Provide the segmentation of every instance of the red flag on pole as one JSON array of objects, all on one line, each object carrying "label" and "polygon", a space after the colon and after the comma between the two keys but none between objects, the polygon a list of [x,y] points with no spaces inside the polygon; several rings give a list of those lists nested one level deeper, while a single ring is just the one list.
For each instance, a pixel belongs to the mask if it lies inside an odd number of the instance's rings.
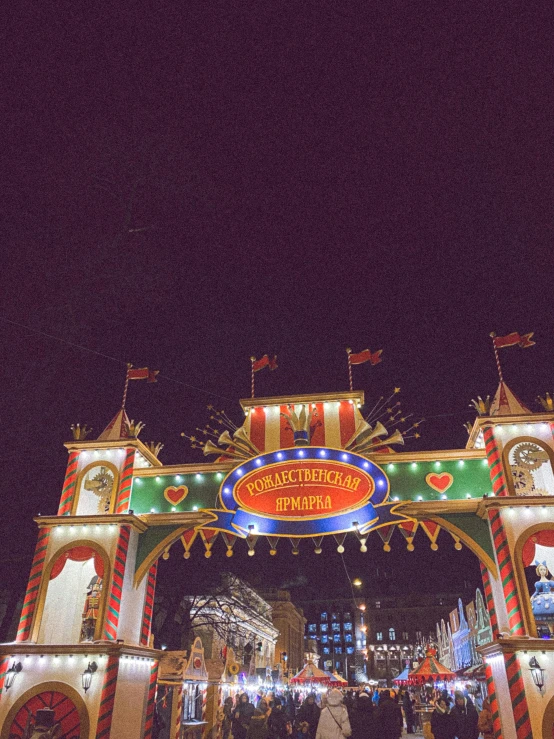
[{"label": "red flag on pole", "polygon": [[371,365],[375,365],[382,361],[381,356],[383,350],[378,350],[372,353],[369,349],[363,351],[355,354],[351,353],[348,355],[349,363],[352,365],[356,365],[364,363],[369,361]]},{"label": "red flag on pole", "polygon": [[150,383],[157,382],[157,376],[160,372],[157,370],[153,371],[146,367],[142,368],[129,368],[127,372],[127,380],[146,380]]},{"label": "red flag on pole", "polygon": [[534,332],[521,335],[517,332],[513,332],[505,336],[499,337],[498,336],[493,338],[494,347],[498,349],[513,346],[519,346],[522,348],[527,348],[533,346],[537,342],[531,341],[531,337],[533,336]]},{"label": "red flag on pole", "polygon": [[252,371],[255,372],[259,371],[266,367],[269,367],[271,371],[277,368],[277,358],[276,354],[271,360],[266,353],[262,358],[252,361]]}]

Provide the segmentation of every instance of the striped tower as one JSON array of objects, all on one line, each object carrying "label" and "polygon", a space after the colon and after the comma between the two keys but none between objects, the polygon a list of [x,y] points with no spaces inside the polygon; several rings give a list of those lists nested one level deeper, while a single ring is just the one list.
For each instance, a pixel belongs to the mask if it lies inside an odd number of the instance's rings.
[{"label": "striped tower", "polygon": [[0,664],[0,700],[3,691],[4,685],[5,676],[9,667],[9,657],[5,657]]},{"label": "striped tower", "polygon": [[509,495],[500,454],[496,441],[493,428],[492,426],[485,426],[483,433],[486,453],[493,492],[496,497],[503,497]]},{"label": "striped tower", "polygon": [[158,662],[155,661],[151,668],[147,704],[143,739],[151,739],[154,720],[157,684],[158,668]]},{"label": "striped tower", "polygon": [[491,666],[486,662],[485,672],[488,697],[490,702],[493,724],[494,739],[502,739],[502,732],[500,719],[498,699],[496,694],[496,690]]},{"label": "striped tower", "polygon": [[119,488],[117,495],[115,507],[115,513],[120,514],[128,512],[129,507],[134,465],[136,451],[132,448],[127,448],[125,459],[121,476]]},{"label": "striped tower", "polygon": [[100,702],[99,714],[96,735],[96,739],[109,739],[110,736],[115,696],[119,667],[119,656],[109,656],[104,678]]},{"label": "striped tower", "polygon": [[152,620],[157,571],[157,560],[149,570],[146,590],[142,624],[140,642],[141,646],[149,646],[149,642],[151,633]]},{"label": "striped tower", "polygon": [[510,652],[506,652],[504,656],[507,677],[516,729],[517,739],[532,739],[533,735],[530,720],[521,669],[516,653]]},{"label": "striped tower", "polygon": [[27,640],[30,635],[33,618],[35,613],[38,594],[43,574],[46,555],[51,529],[48,527],[40,528],[36,547],[21,615],[16,640],[18,642]]},{"label": "striped tower", "polygon": [[494,605],[494,601],[492,592],[492,588],[490,580],[490,575],[487,569],[481,561],[480,566],[484,591],[485,601],[489,616],[492,632],[493,639],[498,638],[499,634],[497,617]]},{"label": "striped tower", "polygon": [[489,517],[492,534],[506,605],[510,630],[513,636],[525,636],[525,630],[521,606],[518,595],[510,551],[499,510],[489,510]]},{"label": "striped tower", "polygon": [[182,683],[172,689],[176,692],[176,697],[173,698],[176,702],[176,709],[174,721],[174,730],[172,739],[181,739],[181,726],[182,716],[183,696],[184,696]]},{"label": "striped tower", "polygon": [[103,638],[116,641],[117,633],[121,603],[123,583],[130,535],[130,526],[121,526],[117,544],[114,565],[113,578],[107,604],[106,614]]},{"label": "striped tower", "polygon": [[68,464],[57,516],[70,515],[74,500],[77,480],[77,473],[79,453],[78,451],[71,451],[69,455]]}]

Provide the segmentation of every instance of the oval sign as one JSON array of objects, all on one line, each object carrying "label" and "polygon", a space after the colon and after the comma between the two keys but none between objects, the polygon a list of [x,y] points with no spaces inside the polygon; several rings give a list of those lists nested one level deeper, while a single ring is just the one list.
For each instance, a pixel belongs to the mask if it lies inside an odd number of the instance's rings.
[{"label": "oval sign", "polygon": [[360,467],[336,460],[302,459],[304,460],[291,460],[265,465],[247,473],[234,484],[233,497],[242,509],[275,518],[287,520],[296,519],[326,517],[357,508],[367,502],[375,490],[374,478]]}]

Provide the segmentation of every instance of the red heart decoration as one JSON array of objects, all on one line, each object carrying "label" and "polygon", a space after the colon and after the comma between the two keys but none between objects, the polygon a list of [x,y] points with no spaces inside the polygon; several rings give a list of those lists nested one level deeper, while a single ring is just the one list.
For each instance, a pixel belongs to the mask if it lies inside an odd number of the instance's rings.
[{"label": "red heart decoration", "polygon": [[429,473],[425,479],[427,484],[433,489],[439,492],[444,493],[453,483],[453,476],[449,473],[446,472],[442,473]]},{"label": "red heart decoration", "polygon": [[189,492],[187,486],[182,485],[176,488],[177,487],[172,486],[165,488],[164,493],[164,497],[173,505],[177,505],[185,499]]}]

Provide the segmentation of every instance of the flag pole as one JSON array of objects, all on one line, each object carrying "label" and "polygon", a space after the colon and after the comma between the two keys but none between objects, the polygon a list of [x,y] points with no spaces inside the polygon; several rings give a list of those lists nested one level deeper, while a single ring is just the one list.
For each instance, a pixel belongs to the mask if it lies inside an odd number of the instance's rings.
[{"label": "flag pole", "polygon": [[252,355],[250,359],[251,361],[251,397],[254,398],[255,396],[255,380],[254,363],[257,359],[253,356]]},{"label": "flag pole", "polygon": [[350,355],[352,352],[351,348],[347,348],[346,350],[347,354],[348,367],[349,381],[349,388],[352,393],[353,390],[353,385],[352,366],[350,362]]},{"label": "flag pole", "polygon": [[126,399],[128,390],[129,382],[129,371],[132,367],[133,365],[131,363],[127,363],[126,367],[127,367],[123,394],[122,401],[121,409],[125,411]]},{"label": "flag pole", "polygon": [[501,366],[497,347],[495,341],[496,333],[491,331],[490,336],[493,340],[493,346],[500,382],[503,382],[503,375]]}]

